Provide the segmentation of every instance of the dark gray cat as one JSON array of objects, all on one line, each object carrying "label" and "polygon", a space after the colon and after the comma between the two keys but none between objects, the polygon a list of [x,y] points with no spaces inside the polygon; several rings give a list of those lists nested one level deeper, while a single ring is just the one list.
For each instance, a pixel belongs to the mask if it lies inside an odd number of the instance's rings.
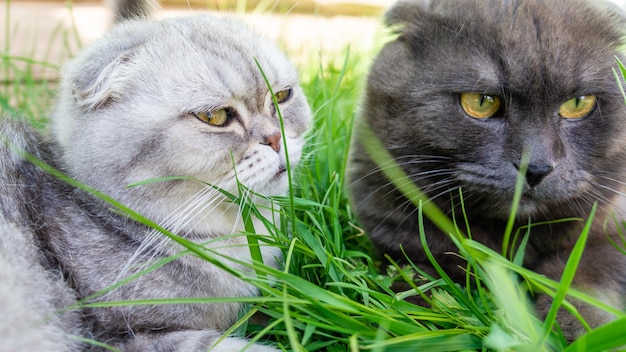
[{"label": "dark gray cat", "polygon": [[107,0],[114,13],[114,20],[118,22],[129,19],[143,18],[147,18],[151,11],[151,6],[157,7],[159,3],[155,0],[151,2],[147,0]]},{"label": "dark gray cat", "polygon": [[[407,174],[442,210],[463,220],[459,197],[461,189],[473,238],[499,251],[512,203],[516,180],[525,150],[528,154],[528,166],[516,226],[574,217],[586,219],[595,201],[599,209],[574,285],[620,308],[624,308],[626,293],[626,258],[608,242],[607,235],[616,238],[616,231],[610,218],[606,230],[603,223],[614,212],[620,220],[625,214],[624,192],[626,188],[626,108],[613,71],[626,28],[626,18],[614,7],[594,1],[570,0],[435,0],[431,1],[400,1],[388,13],[386,19],[398,32],[398,37],[383,48],[372,67],[358,124],[351,164],[351,195],[356,213],[380,252],[402,261],[401,245],[415,263],[434,274],[420,244],[416,208],[394,188],[364,151],[360,130],[367,124]],[[524,265],[557,280],[584,223],[575,221],[532,226]],[[424,226],[429,247],[439,262],[457,282],[465,282],[464,262],[453,254],[457,249],[448,237],[427,220]],[[564,315],[558,320],[570,340],[583,332],[574,318]],[[607,314],[579,305],[582,313],[594,327],[611,319]],[[544,315],[549,305],[548,298],[540,297],[536,305]]]},{"label": "dark gray cat", "polygon": [[[25,150],[82,183],[98,189],[174,233],[229,258],[249,263],[251,259],[246,236],[236,235],[244,229],[239,207],[212,186],[238,195],[238,181],[259,195],[285,195],[288,189],[286,156],[292,167],[298,163],[311,115],[294,67],[273,44],[261,38],[236,21],[203,16],[155,21],[129,21],[115,27],[66,66],[52,123],[52,141],[44,140],[24,125],[0,119],[0,309],[0,351],[79,351],[93,347],[80,339],[92,339],[128,351],[205,351],[215,345],[218,351],[242,351],[249,341],[221,335],[236,320],[242,304],[141,305],[63,311],[67,307],[185,249],[163,235],[127,217],[107,203],[56,179],[22,158],[18,151]],[[257,295],[257,288],[192,255],[184,255],[95,299],[109,301],[198,297],[243,297]],[[281,259],[281,249],[259,241],[265,265],[277,267]],[[267,198],[252,196],[265,219],[277,218]],[[170,176],[188,176],[196,179],[159,182],[128,188],[128,184]],[[255,218],[256,231],[269,237],[269,231]],[[245,272],[245,267],[223,258],[224,264]],[[276,351],[273,347],[253,344],[254,351]],[[273,97],[257,64],[263,69],[274,93]],[[284,119],[284,135],[279,124],[277,105]]]}]

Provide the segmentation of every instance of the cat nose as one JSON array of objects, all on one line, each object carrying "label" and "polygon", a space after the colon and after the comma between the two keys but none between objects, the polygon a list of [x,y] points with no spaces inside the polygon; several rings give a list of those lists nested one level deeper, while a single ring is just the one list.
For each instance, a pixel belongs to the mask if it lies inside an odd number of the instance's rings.
[{"label": "cat nose", "polygon": [[526,180],[530,187],[534,187],[540,183],[554,168],[550,165],[541,165],[541,166],[530,164],[528,167],[526,174]]},{"label": "cat nose", "polygon": [[275,132],[275,133],[265,136],[263,141],[262,144],[270,146],[275,152],[279,152],[280,150],[280,144],[281,136],[280,132]]},{"label": "cat nose", "polygon": [[[529,164],[526,173],[525,178],[526,176],[526,181],[531,188],[537,186],[549,173],[553,171],[553,166],[549,165],[541,165]],[[519,164],[515,164],[516,167],[519,171]]]}]

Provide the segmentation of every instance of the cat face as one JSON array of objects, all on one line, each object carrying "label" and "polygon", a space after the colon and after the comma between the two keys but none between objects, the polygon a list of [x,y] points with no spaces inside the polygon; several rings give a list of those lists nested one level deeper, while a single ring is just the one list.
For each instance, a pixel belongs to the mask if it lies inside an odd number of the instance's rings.
[{"label": "cat face", "polygon": [[[200,203],[213,205],[202,212],[209,212],[218,202],[219,195],[197,182],[165,182],[128,189],[126,185],[144,180],[172,176],[189,176],[237,194],[237,180],[254,191],[266,195],[284,195],[287,190],[287,158],[292,168],[298,163],[304,141],[303,135],[310,123],[310,111],[299,85],[296,71],[283,54],[271,44],[258,37],[235,21],[204,17],[190,17],[150,23],[130,22],[117,27],[68,66],[58,108],[54,117],[54,133],[63,150],[63,158],[70,175],[159,220],[203,193]],[[278,109],[282,115],[285,130],[282,135]],[[266,76],[272,91],[266,84],[262,71]]]},{"label": "cat face", "polygon": [[519,168],[528,165],[519,215],[523,217],[545,215],[549,209],[552,217],[578,215],[595,201],[607,202],[621,194],[626,146],[626,109],[614,75],[616,48],[621,41],[623,18],[608,7],[601,9],[582,1],[522,1],[434,1],[419,5],[415,2],[402,2],[389,12],[388,22],[398,25],[400,38],[386,45],[373,66],[368,84],[363,114],[366,121],[410,177],[444,208],[451,207],[448,191],[462,189],[467,211],[505,218],[509,214]]}]

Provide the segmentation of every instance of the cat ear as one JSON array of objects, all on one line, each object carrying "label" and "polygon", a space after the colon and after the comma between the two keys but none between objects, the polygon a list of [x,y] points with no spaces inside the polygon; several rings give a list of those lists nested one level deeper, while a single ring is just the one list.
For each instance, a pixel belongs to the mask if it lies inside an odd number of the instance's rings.
[{"label": "cat ear", "polygon": [[613,19],[615,24],[623,24],[626,19],[626,8],[611,1],[595,1],[590,3],[590,6],[594,6],[598,11],[605,14]]},{"label": "cat ear", "polygon": [[400,0],[393,5],[385,14],[385,23],[390,26],[395,25],[406,25],[419,22],[426,16],[431,6],[431,0]]},{"label": "cat ear", "polygon": [[[619,5],[611,1],[606,1],[603,0],[599,1],[590,2],[588,6],[592,7],[598,14],[602,14],[602,18],[604,19],[603,26],[606,38],[611,38],[615,47],[618,48],[622,47],[626,45],[626,28],[624,25],[626,22],[626,6]],[[619,50],[621,55],[618,56],[623,57],[624,50]]]},{"label": "cat ear", "polygon": [[407,39],[407,42],[412,46],[419,48],[422,46],[429,34],[433,32],[438,21],[437,16],[434,10],[435,2],[430,0],[400,0],[388,10],[385,16],[386,24],[396,33]]},{"label": "cat ear", "polygon": [[[78,60],[66,67],[65,77],[71,77],[71,81],[65,83],[70,85],[72,95],[77,105],[86,111],[91,111],[103,107],[110,101],[124,96],[127,92],[133,58],[138,49],[147,39],[148,33],[132,23],[124,23],[113,30],[107,35],[116,36],[117,40],[100,41],[95,45],[87,49],[87,53]],[[132,31],[135,27],[139,31]]]},{"label": "cat ear", "polygon": [[126,54],[122,54],[104,66],[98,71],[85,72],[84,74],[74,75],[71,83],[73,96],[76,103],[87,111],[95,110],[106,105],[110,100],[118,98],[124,94],[124,64],[128,61]]},{"label": "cat ear", "polygon": [[626,40],[626,30],[623,23],[626,23],[626,5],[622,6],[612,2],[603,1],[603,2],[594,3],[594,5],[600,7],[600,10],[612,19],[613,29],[619,34],[617,35],[621,38],[617,39],[622,42],[623,45]]}]

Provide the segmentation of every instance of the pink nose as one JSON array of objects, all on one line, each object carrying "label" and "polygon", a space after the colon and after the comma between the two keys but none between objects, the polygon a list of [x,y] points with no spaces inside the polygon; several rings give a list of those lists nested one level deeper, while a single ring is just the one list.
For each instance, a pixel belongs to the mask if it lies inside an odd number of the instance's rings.
[{"label": "pink nose", "polygon": [[265,145],[269,145],[275,152],[279,152],[280,151],[280,147],[281,133],[280,135],[279,131],[268,136],[266,136],[263,144]]}]

